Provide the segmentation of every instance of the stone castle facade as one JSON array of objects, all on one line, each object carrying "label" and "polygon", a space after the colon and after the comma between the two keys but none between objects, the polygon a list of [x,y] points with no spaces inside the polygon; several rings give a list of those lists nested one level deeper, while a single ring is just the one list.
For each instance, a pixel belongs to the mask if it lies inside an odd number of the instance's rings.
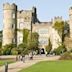
[{"label": "stone castle facade", "polygon": [[[3,4],[3,42],[2,44],[4,45],[12,43],[14,43],[18,45],[21,43],[22,43],[23,39],[23,35],[22,32],[16,30],[19,29],[25,29],[23,28],[28,29],[31,31],[32,28],[32,32],[37,32],[39,35],[39,48],[45,48],[46,45],[48,45],[48,39],[50,38],[52,45],[52,49],[54,49],[58,47],[61,43],[62,41],[58,33],[53,27],[54,22],[57,21],[62,21],[62,17],[56,17],[49,22],[40,22],[38,18],[37,17],[37,11],[36,7],[33,7],[32,10],[24,10],[18,11],[17,5],[13,3],[14,4],[12,4],[7,3]],[[69,18],[70,18],[68,22],[69,22],[70,26],[70,34],[71,32],[70,36],[72,37],[72,8],[70,8],[69,11]]]}]

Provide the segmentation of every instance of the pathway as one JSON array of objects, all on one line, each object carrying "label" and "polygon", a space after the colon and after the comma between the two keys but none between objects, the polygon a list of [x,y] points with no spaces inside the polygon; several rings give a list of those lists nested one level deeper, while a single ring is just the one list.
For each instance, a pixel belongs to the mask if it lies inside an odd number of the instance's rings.
[{"label": "pathway", "polygon": [[[32,65],[37,63],[37,62],[50,60],[58,60],[60,56],[53,56],[47,57],[44,55],[37,55],[39,56],[34,56],[34,59],[32,60],[26,59],[25,63],[24,63],[21,61],[16,62],[8,65],[8,72],[17,72],[24,68],[26,68]],[[5,66],[1,66],[3,67],[0,67],[0,72],[4,72]]]}]

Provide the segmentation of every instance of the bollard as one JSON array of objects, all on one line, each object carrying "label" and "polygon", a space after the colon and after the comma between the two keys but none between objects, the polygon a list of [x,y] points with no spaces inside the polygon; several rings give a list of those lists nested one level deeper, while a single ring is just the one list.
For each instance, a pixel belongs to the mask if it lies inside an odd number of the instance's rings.
[{"label": "bollard", "polygon": [[5,66],[5,72],[8,72],[8,63],[6,61]]}]

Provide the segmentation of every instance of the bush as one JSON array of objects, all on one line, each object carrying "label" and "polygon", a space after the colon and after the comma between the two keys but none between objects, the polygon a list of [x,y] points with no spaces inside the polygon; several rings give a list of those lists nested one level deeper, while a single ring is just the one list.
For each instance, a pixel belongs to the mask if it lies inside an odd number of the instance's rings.
[{"label": "bush", "polygon": [[56,53],[54,54],[59,55],[67,51],[67,50],[63,44],[58,47],[59,48],[54,49],[53,53]]},{"label": "bush", "polygon": [[4,54],[2,52],[2,48],[0,48],[0,55]]},{"label": "bush", "polygon": [[59,60],[72,60],[72,56],[70,52],[67,52],[62,55],[61,56]]},{"label": "bush", "polygon": [[49,54],[52,48],[47,45],[45,49],[46,49],[47,53],[48,54]]},{"label": "bush", "polygon": [[17,49],[15,48],[14,47],[11,51],[11,55],[17,55],[18,53]]},{"label": "bush", "polygon": [[3,55],[10,55],[11,53],[11,49],[9,48],[3,48]]},{"label": "bush", "polygon": [[11,51],[15,46],[15,44],[8,44],[4,46],[3,47],[3,54],[6,55],[11,55]]}]

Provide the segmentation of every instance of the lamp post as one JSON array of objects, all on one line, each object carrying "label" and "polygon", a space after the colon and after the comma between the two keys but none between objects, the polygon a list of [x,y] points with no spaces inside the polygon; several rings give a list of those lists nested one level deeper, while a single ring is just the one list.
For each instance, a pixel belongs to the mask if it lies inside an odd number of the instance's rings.
[{"label": "lamp post", "polygon": [[8,72],[8,63],[6,61],[5,66],[5,72]]}]

